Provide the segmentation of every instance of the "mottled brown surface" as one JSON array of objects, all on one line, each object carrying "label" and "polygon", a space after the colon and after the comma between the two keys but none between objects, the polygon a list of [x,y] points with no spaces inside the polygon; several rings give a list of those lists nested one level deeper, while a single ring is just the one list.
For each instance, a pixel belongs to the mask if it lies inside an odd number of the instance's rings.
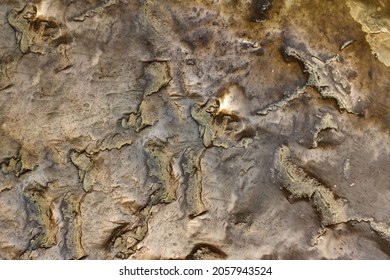
[{"label": "mottled brown surface", "polygon": [[77,0],[5,1],[0,2],[0,259],[360,259],[388,259],[390,255],[390,81],[390,1],[252,0],[138,0]]}]

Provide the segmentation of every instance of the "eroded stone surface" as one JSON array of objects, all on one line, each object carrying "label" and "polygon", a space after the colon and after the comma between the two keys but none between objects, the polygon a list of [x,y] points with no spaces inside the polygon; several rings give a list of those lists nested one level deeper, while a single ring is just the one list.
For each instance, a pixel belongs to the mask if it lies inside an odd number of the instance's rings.
[{"label": "eroded stone surface", "polygon": [[347,4],[350,9],[351,16],[362,25],[362,30],[367,33],[366,38],[372,49],[373,54],[375,54],[379,60],[387,66],[390,66],[390,16],[388,12],[390,5],[389,1],[372,1],[368,2],[359,0],[347,1]]},{"label": "eroded stone surface", "polygon": [[190,1],[139,1],[109,0],[105,1],[18,0],[1,2],[0,58],[0,258],[6,259],[388,259],[390,255],[389,233],[390,221],[389,188],[390,158],[389,39],[389,1],[322,1],[318,0],[280,1],[261,0],[217,1],[202,0]]}]

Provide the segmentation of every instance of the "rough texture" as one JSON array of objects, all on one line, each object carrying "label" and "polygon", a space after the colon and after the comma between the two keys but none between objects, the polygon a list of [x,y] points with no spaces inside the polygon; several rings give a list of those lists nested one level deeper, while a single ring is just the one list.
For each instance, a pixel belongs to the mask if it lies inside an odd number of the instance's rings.
[{"label": "rough texture", "polygon": [[299,0],[295,1],[259,0],[197,0],[193,1],[161,0],[130,1],[126,0],[30,0],[2,0],[0,4],[0,199],[0,258],[5,259],[390,259],[390,81],[390,1],[334,0]]}]

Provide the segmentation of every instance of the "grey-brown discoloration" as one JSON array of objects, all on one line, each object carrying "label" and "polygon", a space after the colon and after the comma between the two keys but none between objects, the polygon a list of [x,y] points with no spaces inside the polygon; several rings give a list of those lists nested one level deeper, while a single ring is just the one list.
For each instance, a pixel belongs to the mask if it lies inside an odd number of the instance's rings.
[{"label": "grey-brown discoloration", "polygon": [[35,250],[39,248],[49,248],[55,245],[57,241],[56,238],[58,227],[54,218],[53,211],[53,201],[45,187],[38,184],[34,184],[28,186],[25,191],[25,201],[26,209],[28,216],[29,223],[32,229],[31,231],[30,242],[29,250]]},{"label": "grey-brown discoloration", "polygon": [[390,193],[388,179],[390,168],[389,29],[389,1],[326,1],[314,0],[280,1],[260,0],[196,1],[149,0],[141,1],[109,0],[105,1],[13,0],[0,3],[0,136],[0,258],[15,259],[388,259],[390,255],[389,234]]},{"label": "grey-brown discoloration", "polygon": [[62,231],[63,235],[63,257],[67,259],[80,259],[86,255],[85,251],[82,244],[82,229],[81,225],[82,221],[80,209],[80,198],[72,194],[66,194],[62,200],[60,204],[60,210],[62,215],[63,225]]}]

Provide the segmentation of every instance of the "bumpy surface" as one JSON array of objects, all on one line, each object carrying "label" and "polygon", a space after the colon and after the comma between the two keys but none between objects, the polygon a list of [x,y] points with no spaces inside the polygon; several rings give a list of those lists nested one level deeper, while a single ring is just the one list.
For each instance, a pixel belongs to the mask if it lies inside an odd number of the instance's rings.
[{"label": "bumpy surface", "polygon": [[0,59],[0,259],[370,259],[389,259],[390,250],[390,1],[336,0],[47,0],[36,1],[0,0]]}]

